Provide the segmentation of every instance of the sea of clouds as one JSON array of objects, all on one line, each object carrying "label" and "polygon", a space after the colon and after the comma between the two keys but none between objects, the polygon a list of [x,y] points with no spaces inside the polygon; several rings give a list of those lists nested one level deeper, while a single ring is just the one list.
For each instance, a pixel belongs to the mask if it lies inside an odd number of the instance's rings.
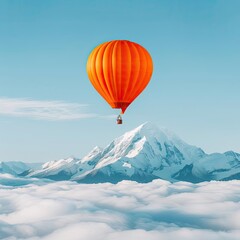
[{"label": "sea of clouds", "polygon": [[226,240],[230,239],[239,240],[240,232],[240,181],[218,182],[214,181],[195,184],[184,182],[171,183],[163,180],[155,180],[150,183],[144,184],[128,181],[124,181],[115,185],[110,183],[98,184],[78,184],[70,181],[58,182],[17,178],[7,174],[0,174],[0,239],[6,239],[11,240],[15,239],[72,240],[136,240],[170,240],[174,239],[195,240]]}]

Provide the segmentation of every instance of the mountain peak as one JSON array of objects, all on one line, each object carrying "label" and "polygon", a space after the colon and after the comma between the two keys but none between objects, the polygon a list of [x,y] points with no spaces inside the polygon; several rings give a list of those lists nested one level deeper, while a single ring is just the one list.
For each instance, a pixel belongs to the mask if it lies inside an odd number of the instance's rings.
[{"label": "mountain peak", "polygon": [[150,122],[146,122],[140,125],[131,131],[154,131],[158,130],[158,127],[154,124]]},{"label": "mountain peak", "polygon": [[98,155],[102,152],[102,148],[101,148],[97,146],[95,146],[85,157],[81,159],[81,163],[82,162],[88,161],[92,159]]},{"label": "mountain peak", "polygon": [[68,157],[68,158],[57,160],[50,161],[45,163],[42,165],[42,169],[46,169],[50,167],[55,168],[55,167],[64,165],[66,163],[74,163],[78,161],[78,159],[73,157]]},{"label": "mountain peak", "polygon": [[148,122],[146,122],[135,128],[134,129],[127,132],[122,136],[124,136],[128,138],[138,135],[142,136],[143,137],[150,138],[148,137],[153,137],[157,135],[159,135],[159,131],[160,131],[158,127],[152,123]]},{"label": "mountain peak", "polygon": [[161,142],[177,142],[181,144],[181,145],[185,145],[186,143],[177,136],[176,134],[165,128],[160,128],[154,124],[150,122],[145,122],[136,128],[124,134],[124,136],[128,136],[128,137],[132,136],[132,137],[137,135],[143,137],[145,137],[148,141],[152,139],[156,139]]}]

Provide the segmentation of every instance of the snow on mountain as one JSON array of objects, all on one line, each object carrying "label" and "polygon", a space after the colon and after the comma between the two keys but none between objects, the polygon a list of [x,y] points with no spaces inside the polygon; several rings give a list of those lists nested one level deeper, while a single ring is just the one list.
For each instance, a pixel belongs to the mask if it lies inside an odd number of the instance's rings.
[{"label": "snow on mountain", "polygon": [[[117,138],[103,149],[96,147],[88,154],[81,159],[71,158],[57,160],[48,162],[42,165],[41,169],[35,170],[31,170],[23,165],[18,171],[14,170],[14,174],[18,174],[24,171],[21,175],[30,177],[45,178],[56,180],[73,180],[79,182],[91,183],[108,182],[116,183],[122,180],[134,180],[140,182],[148,182],[154,179],[159,178],[171,181],[180,181],[198,182],[212,180],[221,180],[240,179],[240,154],[230,151],[222,154],[218,153],[211,154],[207,154],[200,148],[188,144],[173,133],[166,129],[160,129],[150,123],[145,123]],[[10,174],[14,167],[9,168],[4,165],[4,171]]]},{"label": "snow on mountain", "polygon": [[42,165],[42,168],[36,171],[33,171],[28,174],[29,177],[48,178],[54,180],[69,180],[73,174],[74,175],[78,170],[79,164],[79,159],[73,158],[66,158],[68,159],[63,159],[51,161],[46,163]]},{"label": "snow on mountain", "polygon": [[171,175],[180,169],[185,165],[191,162],[192,158],[197,159],[202,157],[206,154],[201,149],[190,145],[186,143],[176,136],[168,131],[161,130],[152,124],[146,123],[116,139],[100,152],[98,154],[99,159],[95,167],[84,172],[80,172],[71,178],[80,182],[93,182],[106,181],[117,182],[123,179],[128,179],[143,182],[149,181],[156,178],[162,178],[172,180]]},{"label": "snow on mountain", "polygon": [[56,160],[48,162],[42,165],[42,168],[37,171],[30,172],[27,176],[31,177],[48,178],[54,180],[68,180],[72,178],[76,175],[78,175],[89,170],[90,170],[95,167],[95,166],[99,160],[101,155],[101,148],[100,148],[96,146],[92,151],[83,158],[81,159],[71,158]]},{"label": "snow on mountain", "polygon": [[100,147],[96,146],[97,147],[94,147],[92,151],[89,153],[83,158],[81,160],[82,163],[89,162],[95,162],[97,158],[101,155],[102,149]]}]

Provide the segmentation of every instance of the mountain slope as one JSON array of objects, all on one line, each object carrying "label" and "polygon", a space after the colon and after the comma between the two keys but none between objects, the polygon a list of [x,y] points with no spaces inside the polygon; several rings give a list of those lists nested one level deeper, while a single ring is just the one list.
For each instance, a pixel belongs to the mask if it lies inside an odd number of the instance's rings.
[{"label": "mountain slope", "polygon": [[42,169],[35,171],[31,171],[27,176],[31,177],[44,178],[48,178],[54,180],[69,180],[78,170],[79,166],[78,161],[79,163],[79,159],[72,158],[68,158],[66,159],[62,159],[48,162],[42,165]]},{"label": "mountain slope", "polygon": [[7,173],[16,176],[24,172],[26,172],[30,170],[32,170],[32,171],[37,169],[42,165],[38,163],[26,163],[19,161],[10,161],[8,162],[0,162],[0,173]]}]

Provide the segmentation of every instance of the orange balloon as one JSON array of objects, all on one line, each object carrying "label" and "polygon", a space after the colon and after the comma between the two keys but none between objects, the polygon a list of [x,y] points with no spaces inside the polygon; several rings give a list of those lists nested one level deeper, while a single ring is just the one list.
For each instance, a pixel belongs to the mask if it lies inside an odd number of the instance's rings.
[{"label": "orange balloon", "polygon": [[98,92],[108,103],[113,108],[120,108],[123,114],[128,106],[133,102],[149,83],[153,69],[153,63],[150,55],[145,48],[136,43],[125,40],[115,40],[101,44],[94,49],[89,56],[87,63],[87,70],[88,76],[93,86]]}]

